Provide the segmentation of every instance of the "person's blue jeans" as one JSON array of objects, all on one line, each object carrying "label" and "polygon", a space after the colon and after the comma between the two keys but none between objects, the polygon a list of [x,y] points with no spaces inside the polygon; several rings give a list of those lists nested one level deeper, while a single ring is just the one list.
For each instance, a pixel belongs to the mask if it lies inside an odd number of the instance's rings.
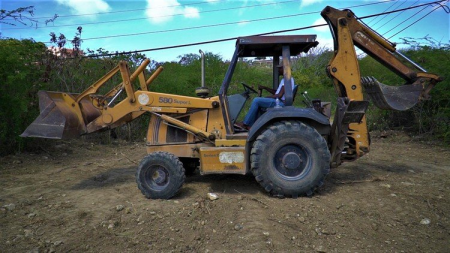
[{"label": "person's blue jeans", "polygon": [[[275,106],[275,103],[276,99],[272,98],[267,98],[258,97],[254,98],[251,104],[251,106],[243,122],[244,124],[248,126],[252,126],[256,120],[258,115],[259,109],[262,108],[270,108]],[[280,100],[280,105],[284,107],[284,105]]]}]

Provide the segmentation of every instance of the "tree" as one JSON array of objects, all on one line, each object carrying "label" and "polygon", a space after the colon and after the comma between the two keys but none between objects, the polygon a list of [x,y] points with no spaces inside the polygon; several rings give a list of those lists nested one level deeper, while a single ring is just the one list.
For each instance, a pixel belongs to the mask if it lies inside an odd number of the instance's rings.
[{"label": "tree", "polygon": [[31,123],[30,119],[34,119],[38,114],[37,94],[38,90],[47,90],[46,84],[43,79],[45,68],[45,60],[48,55],[45,44],[29,40],[3,39],[0,42],[0,57],[2,60],[0,66],[0,119],[0,154],[18,151],[22,149],[25,139],[18,137],[26,127]]},{"label": "tree", "polygon": [[[16,23],[19,23],[23,25],[38,26],[39,21],[38,20],[33,18],[35,9],[34,6],[29,6],[27,7],[21,7],[14,10],[6,11],[8,10],[1,9],[0,12],[0,23],[9,25],[16,26]],[[46,25],[50,22],[52,22],[59,16],[56,14],[51,18],[44,21]]]},{"label": "tree", "polygon": [[[74,56],[78,56],[81,46],[82,41],[81,36],[82,32],[82,28],[80,25],[78,28],[77,26],[77,31],[74,37],[70,42],[72,44],[73,48]],[[60,33],[60,34],[57,38],[56,33],[52,32],[48,35],[50,35],[50,42],[51,42],[57,45],[60,50],[66,45],[67,41],[67,39],[65,35]]]},{"label": "tree", "polygon": [[427,35],[422,38],[418,38],[408,37],[400,38],[403,42],[399,44],[404,44],[409,46],[413,49],[419,49],[423,47],[429,47],[439,49],[444,49],[449,50],[450,48],[450,44],[445,42],[439,41],[433,38],[428,35]]}]

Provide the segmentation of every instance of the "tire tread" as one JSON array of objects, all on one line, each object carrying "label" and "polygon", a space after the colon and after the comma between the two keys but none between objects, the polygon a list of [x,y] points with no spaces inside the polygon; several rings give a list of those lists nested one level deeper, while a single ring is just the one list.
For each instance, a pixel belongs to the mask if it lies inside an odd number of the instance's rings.
[{"label": "tire tread", "polygon": [[[151,199],[170,199],[179,191],[183,184],[185,180],[185,170],[182,163],[179,158],[172,154],[167,152],[158,151],[149,154],[143,158],[137,169],[136,174],[136,179],[137,185],[140,190],[146,198]],[[169,186],[167,186],[167,190],[157,192],[150,189],[146,185],[145,181],[141,180],[141,173],[144,173],[146,168],[148,168],[147,164],[154,161],[163,161],[171,163],[172,168],[168,168],[172,180]]]},{"label": "tire tread", "polygon": [[[326,176],[330,170],[330,155],[326,141],[323,138],[315,129],[299,121],[283,121],[275,123],[264,130],[256,139],[252,146],[250,160],[251,158],[251,170],[255,177],[256,181],[260,183],[263,188],[274,197],[291,197],[295,198],[301,195],[312,196],[315,190],[323,185]],[[265,156],[265,149],[273,143],[269,141],[271,136],[282,136],[286,133],[292,132],[294,131],[308,137],[313,145],[318,158],[318,165],[320,169],[320,173],[310,185],[306,185],[307,189],[301,192],[293,191],[288,191],[282,187],[284,185],[275,185],[272,179],[262,172],[269,165],[260,162],[262,157]]]}]

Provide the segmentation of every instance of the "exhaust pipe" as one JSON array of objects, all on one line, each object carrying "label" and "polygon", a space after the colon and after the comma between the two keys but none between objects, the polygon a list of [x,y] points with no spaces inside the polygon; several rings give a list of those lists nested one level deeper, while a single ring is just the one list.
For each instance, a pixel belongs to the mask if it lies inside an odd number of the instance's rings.
[{"label": "exhaust pipe", "polygon": [[201,55],[201,87],[205,87],[205,80],[204,65],[204,53],[200,48],[199,52]]},{"label": "exhaust pipe", "polygon": [[209,88],[205,87],[205,76],[204,57],[204,53],[200,48],[199,52],[201,55],[201,87],[196,88],[195,92],[197,96],[204,98],[208,96],[210,92]]}]

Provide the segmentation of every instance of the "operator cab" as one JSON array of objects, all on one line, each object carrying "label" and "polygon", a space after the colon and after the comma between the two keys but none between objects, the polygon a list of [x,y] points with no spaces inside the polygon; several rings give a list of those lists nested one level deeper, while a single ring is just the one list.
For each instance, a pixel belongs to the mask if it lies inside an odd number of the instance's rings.
[{"label": "operator cab", "polygon": [[[254,89],[243,83],[244,88],[244,92],[240,94],[228,95],[227,92],[236,66],[239,58],[252,57],[272,57],[273,61],[273,87],[275,90],[280,82],[277,67],[279,65],[283,65],[284,69],[283,77],[285,81],[285,106],[291,106],[293,102],[295,90],[293,92],[291,81],[291,75],[290,56],[308,52],[312,48],[317,46],[316,35],[286,35],[282,36],[257,36],[241,37],[237,39],[236,48],[219,92],[219,97],[224,108],[224,114],[227,134],[233,134],[235,131],[233,126],[238,116],[249,97],[249,93],[258,93]],[[280,63],[280,57],[282,57],[282,62]]]}]

